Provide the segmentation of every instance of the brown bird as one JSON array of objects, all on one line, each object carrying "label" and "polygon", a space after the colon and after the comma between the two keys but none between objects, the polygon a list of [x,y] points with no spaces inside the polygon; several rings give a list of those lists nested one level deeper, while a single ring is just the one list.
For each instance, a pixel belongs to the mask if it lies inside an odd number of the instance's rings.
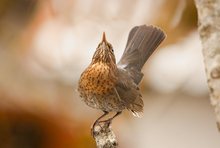
[{"label": "brown bird", "polygon": [[[79,81],[78,90],[85,103],[89,106],[103,111],[105,113],[97,119],[93,125],[92,130],[94,132],[95,125],[101,122],[107,122],[111,123],[112,119],[119,115],[125,109],[130,110],[133,114],[135,116],[139,117],[141,112],[143,112],[143,107],[144,105],[140,91],[138,86],[143,76],[141,70],[143,66],[147,60],[154,51],[165,38],[166,36],[164,32],[160,29],[153,26],[149,26],[143,25],[141,26],[137,26],[132,29],[129,34],[127,44],[124,52],[119,62],[116,65],[116,61],[113,48],[111,44],[106,40],[105,33],[103,33],[102,41],[99,44],[93,56],[92,61],[82,74]],[[114,116],[104,121],[100,121],[100,119],[107,115],[110,112],[117,112]]]}]

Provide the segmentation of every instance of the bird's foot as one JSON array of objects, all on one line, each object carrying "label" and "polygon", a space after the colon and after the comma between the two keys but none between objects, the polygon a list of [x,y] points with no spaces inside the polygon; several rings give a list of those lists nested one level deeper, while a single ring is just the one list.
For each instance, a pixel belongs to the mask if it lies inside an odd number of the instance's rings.
[{"label": "bird's foot", "polygon": [[99,128],[102,128],[100,124],[98,123],[100,122],[96,122],[92,125],[91,130],[91,134],[94,139],[97,134],[98,133],[96,129],[98,129],[95,127],[99,126]]},{"label": "bird's foot", "polygon": [[109,119],[107,120],[99,121],[93,124],[92,128],[91,129],[91,134],[93,137],[94,138],[96,137],[94,136],[98,136],[97,135],[100,131],[104,131],[107,127],[108,129],[111,124],[112,122],[113,121]]}]

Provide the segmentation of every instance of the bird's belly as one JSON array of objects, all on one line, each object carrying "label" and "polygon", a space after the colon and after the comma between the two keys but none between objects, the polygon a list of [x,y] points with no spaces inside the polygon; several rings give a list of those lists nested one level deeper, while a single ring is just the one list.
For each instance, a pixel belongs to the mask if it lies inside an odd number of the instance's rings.
[{"label": "bird's belly", "polygon": [[110,112],[113,111],[117,111],[115,112],[122,111],[124,108],[125,110],[125,107],[122,101],[112,92],[104,94],[101,95],[93,93],[87,93],[89,94],[85,97],[82,97],[84,102],[89,106],[93,108],[100,109],[104,111]]}]

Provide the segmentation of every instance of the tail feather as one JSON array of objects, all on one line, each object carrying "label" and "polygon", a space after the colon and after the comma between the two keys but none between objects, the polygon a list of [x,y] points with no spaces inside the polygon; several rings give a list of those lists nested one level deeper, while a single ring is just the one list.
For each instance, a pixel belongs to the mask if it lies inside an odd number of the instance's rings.
[{"label": "tail feather", "polygon": [[164,32],[160,29],[156,27],[152,26],[149,26],[143,25],[141,26],[137,26],[135,27],[130,31],[128,39],[125,50],[118,64],[118,66],[123,68],[129,71],[131,74],[136,84],[138,84],[142,78],[143,74],[142,75],[141,70],[143,66],[147,60],[154,51],[165,38],[166,36]]},{"label": "tail feather", "polygon": [[131,111],[133,115],[134,116],[140,118],[144,117],[143,116],[143,112],[138,112],[131,110]]},{"label": "tail feather", "polygon": [[136,27],[133,27],[131,31],[130,30],[129,34],[126,46],[127,47],[134,35],[139,27],[138,26],[134,26]]},{"label": "tail feather", "polygon": [[137,97],[134,101],[135,102],[133,102],[129,105],[128,110],[131,110],[133,115],[136,117],[140,117],[139,118],[143,116],[143,109],[144,103],[142,99],[141,100],[141,96]]}]

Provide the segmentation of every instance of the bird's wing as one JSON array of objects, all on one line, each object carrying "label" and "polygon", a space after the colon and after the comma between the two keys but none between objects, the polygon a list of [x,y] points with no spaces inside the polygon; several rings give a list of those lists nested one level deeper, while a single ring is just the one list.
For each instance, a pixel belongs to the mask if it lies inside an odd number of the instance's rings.
[{"label": "bird's wing", "polygon": [[118,95],[120,96],[120,99],[126,107],[127,109],[132,111],[134,116],[140,117],[140,113],[143,112],[143,107],[144,105],[140,91],[138,87],[133,81],[126,71],[123,69],[119,69],[118,78],[119,76],[119,78],[116,84],[116,88],[115,86]]}]

